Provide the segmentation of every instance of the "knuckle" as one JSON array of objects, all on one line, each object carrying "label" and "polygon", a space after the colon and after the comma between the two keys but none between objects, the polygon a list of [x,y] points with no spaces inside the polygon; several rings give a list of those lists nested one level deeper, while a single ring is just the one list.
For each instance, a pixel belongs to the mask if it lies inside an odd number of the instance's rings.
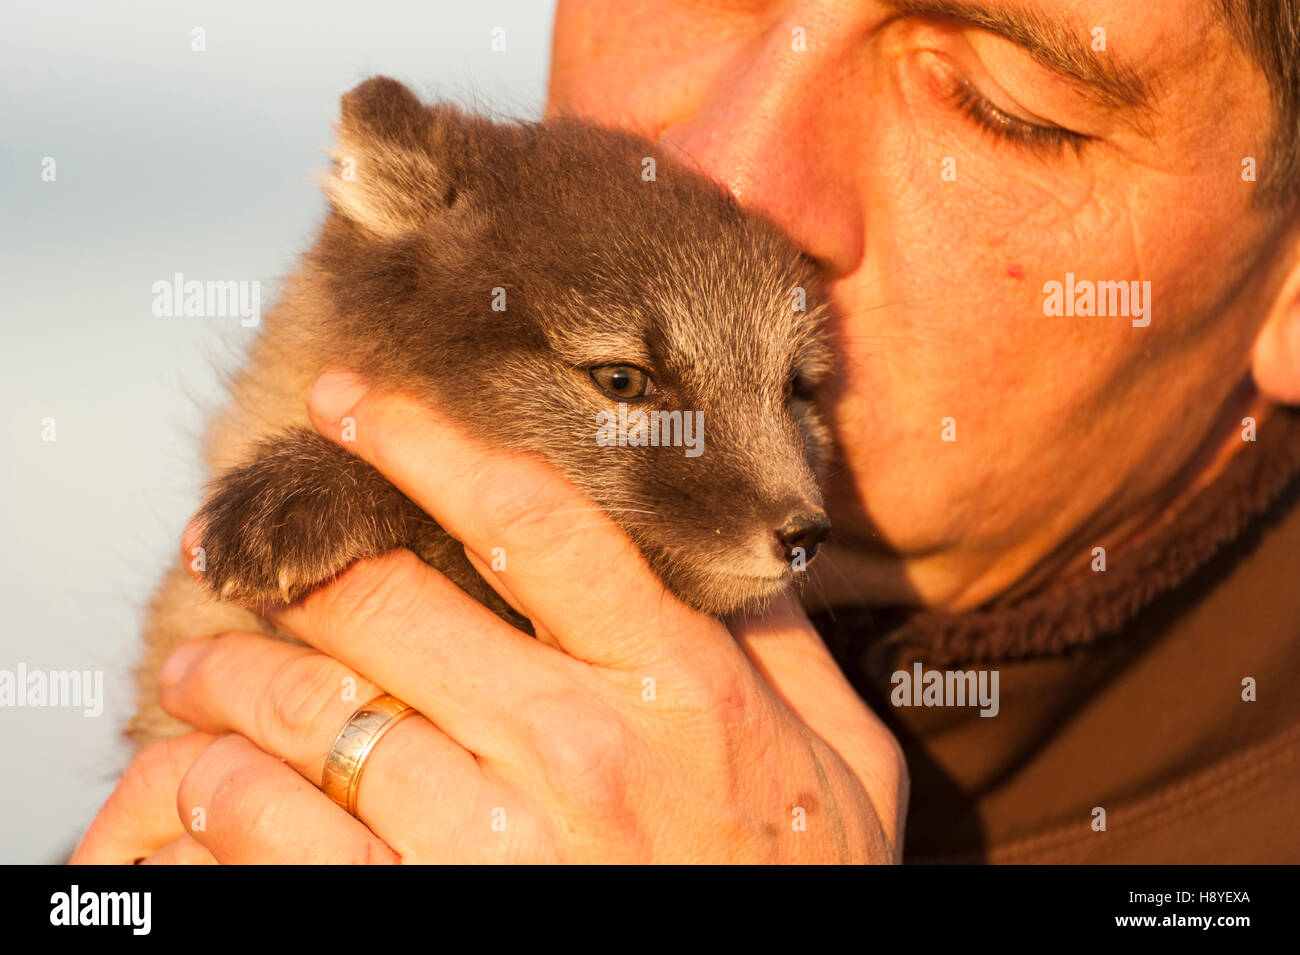
[{"label": "knuckle", "polygon": [[592,807],[616,808],[625,802],[635,760],[636,741],[630,729],[614,714],[588,704],[566,701],[541,703],[534,713],[533,744],[552,784],[563,795]]},{"label": "knuckle", "polygon": [[428,569],[416,556],[408,551],[397,551],[356,563],[330,585],[308,599],[314,611],[311,615],[319,620],[347,620],[350,627],[359,628],[381,623],[387,629],[416,617],[423,597]]},{"label": "knuckle", "polygon": [[315,727],[327,724],[339,692],[341,676],[340,668],[323,655],[303,652],[288,658],[275,669],[268,684],[269,706],[258,709],[260,719],[266,721],[259,728],[264,739],[275,741],[286,737],[295,738],[309,737]]},{"label": "knuckle", "polygon": [[246,659],[243,655],[248,645],[247,638],[240,634],[226,634],[209,639],[193,660],[184,678],[189,690],[204,699],[218,698],[231,684],[235,674],[240,673]]},{"label": "knuckle", "polygon": [[266,799],[268,790],[257,766],[249,761],[248,745],[238,736],[230,735],[217,739],[201,754],[183,780],[177,796],[183,819],[190,819],[193,809],[203,809],[206,829],[220,828],[246,836],[256,844],[269,844],[283,827],[285,807],[279,801]]},{"label": "knuckle", "polygon": [[677,690],[679,703],[686,714],[694,720],[702,721],[723,731],[730,731],[749,725],[756,711],[754,688],[744,675],[732,668],[720,669],[693,669],[683,675]]},{"label": "knuckle", "polygon": [[476,501],[490,531],[497,533],[504,531],[516,534],[529,535],[544,531],[553,523],[563,501],[548,482],[535,479],[521,481],[517,461],[511,460],[507,463],[485,465],[471,478],[470,499]]}]

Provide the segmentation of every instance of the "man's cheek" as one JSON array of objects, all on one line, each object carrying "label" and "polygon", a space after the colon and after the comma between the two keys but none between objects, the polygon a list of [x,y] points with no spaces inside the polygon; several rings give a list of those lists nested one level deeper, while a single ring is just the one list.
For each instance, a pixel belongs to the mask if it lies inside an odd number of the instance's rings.
[{"label": "man's cheek", "polygon": [[968,365],[983,354],[1005,359],[1026,353],[1042,342],[1043,284],[1062,270],[1063,264],[1078,261],[1078,254],[1066,254],[1053,232],[1034,223],[1035,213],[1026,210],[1015,221],[997,220],[978,196],[959,199],[955,191],[936,190],[922,197],[900,197],[899,205],[871,223],[868,233],[879,237],[873,251],[875,275],[887,277],[888,291],[852,305],[854,310],[880,304],[878,312],[866,313],[862,335],[884,326],[901,341],[931,341],[934,347],[912,357],[927,360],[925,380],[937,383],[963,377]]}]

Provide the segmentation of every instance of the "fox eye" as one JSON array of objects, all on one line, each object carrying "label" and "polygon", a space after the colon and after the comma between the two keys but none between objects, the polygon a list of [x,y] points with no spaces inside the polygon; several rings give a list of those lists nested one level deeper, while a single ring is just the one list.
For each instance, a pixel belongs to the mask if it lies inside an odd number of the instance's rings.
[{"label": "fox eye", "polygon": [[627,399],[646,396],[655,392],[654,385],[647,372],[632,365],[609,365],[594,368],[590,370],[591,377],[602,390],[612,397]]},{"label": "fox eye", "polygon": [[811,402],[814,396],[812,383],[802,374],[796,373],[791,380],[789,387],[789,393],[791,398],[798,401]]}]

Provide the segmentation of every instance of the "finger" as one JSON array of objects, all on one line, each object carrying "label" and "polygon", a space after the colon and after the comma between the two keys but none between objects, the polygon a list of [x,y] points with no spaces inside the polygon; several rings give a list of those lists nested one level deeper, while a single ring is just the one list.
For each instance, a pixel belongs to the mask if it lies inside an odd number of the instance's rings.
[{"label": "finger", "polygon": [[160,703],[168,713],[212,734],[239,733],[263,750],[286,760],[310,782],[321,779],[325,755],[339,729],[359,706],[384,691],[346,666],[314,650],[253,633],[237,632],[183,644],[168,657],[162,669]]},{"label": "finger", "polygon": [[138,858],[151,854],[186,832],[176,811],[176,795],[180,781],[195,758],[214,738],[209,734],[197,732],[154,744],[141,751],[133,760],[86,832],[69,860],[69,864],[128,864]]},{"label": "finger", "polygon": [[886,726],[865,704],[844,675],[795,598],[788,591],[779,596],[766,614],[739,618],[730,625],[737,642],[763,678],[805,724],[839,753],[860,778],[873,802],[892,845],[899,845],[894,824],[900,817],[899,808],[907,804],[907,775],[899,743]]},{"label": "finger", "polygon": [[[487,581],[496,586],[507,580],[507,591],[575,657],[604,666],[641,666],[673,654],[672,636],[695,612],[668,593],[631,541],[595,504],[579,493],[551,465],[535,456],[489,448],[435,415],[423,405],[398,396],[368,392],[359,379],[349,373],[328,372],[314,384],[309,405],[314,424],[321,434],[339,441],[342,417],[355,420],[347,448],[367,460],[490,568]],[[492,570],[493,551],[505,557],[507,571]]]},{"label": "finger", "polygon": [[519,716],[533,699],[579,688],[597,679],[588,666],[533,640],[503,621],[408,551],[397,551],[379,558],[358,562],[334,581],[287,608],[271,613],[279,628],[353,668],[421,712],[462,747],[491,761],[508,761],[525,746]]},{"label": "finger", "polygon": [[198,757],[181,782],[176,804],[182,817],[191,820],[192,836],[222,864],[392,864],[400,861],[395,852],[370,830],[274,756],[267,755],[241,736],[234,735],[217,738]]},{"label": "finger", "polygon": [[[283,759],[313,785],[319,785],[327,756],[340,730],[359,707],[385,691],[337,661],[315,651],[256,634],[236,633],[182,646],[169,657],[163,671],[168,684],[161,698],[167,711],[217,733],[238,733],[264,752]],[[409,831],[414,808],[427,817],[431,802],[447,817],[465,816],[484,788],[481,769],[474,757],[425,718],[408,717],[385,735],[366,760],[357,813],[373,830],[381,834]]]},{"label": "finger", "polygon": [[217,865],[217,860],[210,852],[189,834],[182,834],[168,843],[156,852],[141,860],[138,864],[145,865]]},{"label": "finger", "polygon": [[[516,597],[510,592],[508,584],[504,577],[493,574],[492,569],[475,555],[471,550],[464,550],[467,559],[479,575],[486,580],[493,579],[496,591],[516,612],[523,616],[527,616],[526,610]],[[532,621],[535,640],[556,649],[563,649],[554,636],[539,620]]]}]

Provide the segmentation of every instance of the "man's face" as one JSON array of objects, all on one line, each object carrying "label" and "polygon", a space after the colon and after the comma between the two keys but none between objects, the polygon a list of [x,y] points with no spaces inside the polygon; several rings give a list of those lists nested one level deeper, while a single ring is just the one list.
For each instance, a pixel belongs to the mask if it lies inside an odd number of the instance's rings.
[{"label": "man's face", "polygon": [[[962,608],[1043,576],[1086,564],[1094,546],[1116,547],[1222,455],[1226,423],[1263,410],[1250,383],[1250,348],[1281,277],[1275,217],[1251,210],[1250,157],[1262,170],[1272,116],[1266,80],[1213,16],[1214,0],[911,0],[560,0],[556,21],[549,110],[639,130],[730,187],[741,201],[774,217],[833,276],[839,369],[829,409],[844,458],[829,488],[834,542],[820,576],[830,594]],[[1073,315],[1063,292],[1072,273],[1078,312],[1081,283],[1120,282],[1151,290],[1121,315]],[[1061,283],[1060,314],[1045,314],[1048,282]]]}]

